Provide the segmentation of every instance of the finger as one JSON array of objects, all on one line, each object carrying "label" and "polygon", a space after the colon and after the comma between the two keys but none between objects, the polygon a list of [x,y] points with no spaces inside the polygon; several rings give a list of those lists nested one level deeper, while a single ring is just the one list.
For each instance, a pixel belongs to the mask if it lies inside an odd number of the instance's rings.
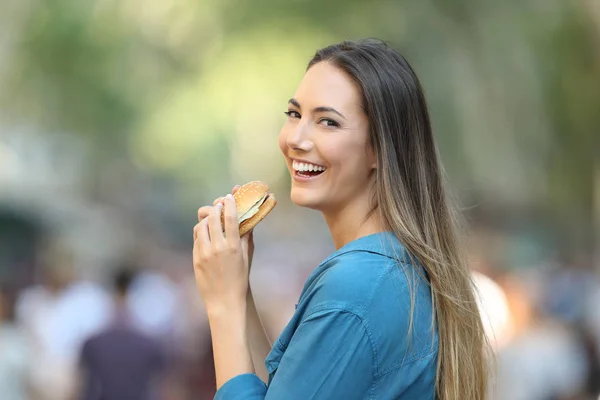
[{"label": "finger", "polygon": [[254,245],[253,240],[253,229],[252,229],[245,235],[247,238],[247,245],[252,246]]},{"label": "finger", "polygon": [[224,214],[225,233],[228,242],[233,245],[237,245],[240,239],[239,234],[239,227],[237,217],[236,204],[235,199],[230,194],[225,197]]},{"label": "finger", "polygon": [[221,221],[221,215],[223,207],[222,203],[218,203],[215,207],[213,207],[207,219],[208,223],[208,232],[209,230],[211,244],[216,245],[220,245],[224,242],[223,229]]},{"label": "finger", "polygon": [[195,243],[198,237],[198,231],[200,228],[200,223],[199,223],[195,225],[193,229],[193,240]]},{"label": "finger", "polygon": [[246,247],[253,242],[253,236],[252,232],[253,232],[252,230],[248,232],[240,238],[241,241],[243,246],[247,246]]},{"label": "finger", "polygon": [[239,190],[241,186],[239,185],[235,185],[232,189],[232,194],[234,194]]},{"label": "finger", "polygon": [[200,247],[202,248],[210,246],[210,239],[208,227],[208,219],[204,219],[204,220],[197,224],[195,230],[196,239],[195,242],[199,243]]},{"label": "finger", "polygon": [[223,203],[224,199],[224,197],[220,197],[216,199],[215,199],[213,203],[213,206],[215,206],[219,203]]},{"label": "finger", "polygon": [[246,234],[240,238],[241,246],[244,254],[247,254],[248,252],[249,240],[249,236],[250,235]]},{"label": "finger", "polygon": [[198,209],[198,220],[199,222],[208,217],[209,213],[212,208],[211,206],[204,206]]}]

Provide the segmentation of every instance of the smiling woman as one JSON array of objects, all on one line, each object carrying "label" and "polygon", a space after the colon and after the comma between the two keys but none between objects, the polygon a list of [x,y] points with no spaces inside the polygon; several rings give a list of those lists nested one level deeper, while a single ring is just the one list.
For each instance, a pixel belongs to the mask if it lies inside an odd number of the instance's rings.
[{"label": "smiling woman", "polygon": [[[317,51],[287,108],[287,119],[279,134],[279,145],[292,179],[291,200],[297,205],[322,212],[337,250],[318,266],[306,281],[293,317],[272,347],[267,342],[249,292],[248,274],[252,251],[251,233],[240,238],[235,221],[235,200],[230,196],[214,207],[202,207],[195,230],[194,265],[198,287],[205,301],[211,327],[217,379],[217,399],[410,399],[479,400],[485,397],[487,371],[486,352],[489,348],[475,297],[474,286],[456,232],[454,213],[446,199],[426,102],[419,81],[407,61],[398,52],[376,39],[336,44]],[[226,239],[219,216],[224,208]]]}]

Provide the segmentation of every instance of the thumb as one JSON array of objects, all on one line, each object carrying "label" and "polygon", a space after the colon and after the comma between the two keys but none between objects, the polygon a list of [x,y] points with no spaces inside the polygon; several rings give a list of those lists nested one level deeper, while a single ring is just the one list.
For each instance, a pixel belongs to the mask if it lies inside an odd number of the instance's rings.
[{"label": "thumb", "polygon": [[250,238],[249,240],[250,235],[248,233],[240,238],[242,250],[244,258],[247,262],[248,259],[249,243]]},{"label": "thumb", "polygon": [[253,229],[252,229],[241,237],[241,244],[244,251],[247,252],[253,245]]},{"label": "thumb", "polygon": [[253,241],[253,228],[242,236],[241,239],[246,241],[246,243],[252,243]]}]

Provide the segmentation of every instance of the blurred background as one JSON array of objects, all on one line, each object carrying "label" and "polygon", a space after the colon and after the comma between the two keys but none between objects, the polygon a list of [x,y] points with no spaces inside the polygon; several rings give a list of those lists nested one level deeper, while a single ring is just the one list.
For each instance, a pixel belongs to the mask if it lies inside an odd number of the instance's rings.
[{"label": "blurred background", "polygon": [[[285,117],[283,113],[315,49],[346,39],[373,37],[384,38],[410,59],[425,88],[449,185],[465,213],[470,261],[482,294],[482,305],[497,355],[497,370],[489,399],[559,400],[598,399],[600,384],[600,3],[596,0],[313,1],[141,0],[2,0],[0,11],[0,398],[8,400],[56,400],[82,398],[133,398],[150,386],[158,399],[210,399],[214,394],[214,375],[207,319],[194,282],[191,263],[192,233],[198,208],[229,192],[233,185],[256,179],[269,183],[280,204],[255,232],[256,252],[251,279],[256,302],[272,340],[287,323],[306,277],[334,248],[325,225],[318,213],[294,207],[289,200],[289,177],[276,141]],[[115,387],[99,388],[82,370],[110,376]]]}]

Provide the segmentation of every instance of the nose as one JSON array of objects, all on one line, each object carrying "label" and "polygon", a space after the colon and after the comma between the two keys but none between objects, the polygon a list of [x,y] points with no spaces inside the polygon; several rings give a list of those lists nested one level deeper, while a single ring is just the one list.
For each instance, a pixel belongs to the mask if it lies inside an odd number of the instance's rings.
[{"label": "nose", "polygon": [[289,148],[297,151],[306,152],[310,151],[313,147],[313,143],[311,139],[311,130],[309,125],[305,123],[299,123],[293,128],[289,131],[286,137],[286,143]]}]

